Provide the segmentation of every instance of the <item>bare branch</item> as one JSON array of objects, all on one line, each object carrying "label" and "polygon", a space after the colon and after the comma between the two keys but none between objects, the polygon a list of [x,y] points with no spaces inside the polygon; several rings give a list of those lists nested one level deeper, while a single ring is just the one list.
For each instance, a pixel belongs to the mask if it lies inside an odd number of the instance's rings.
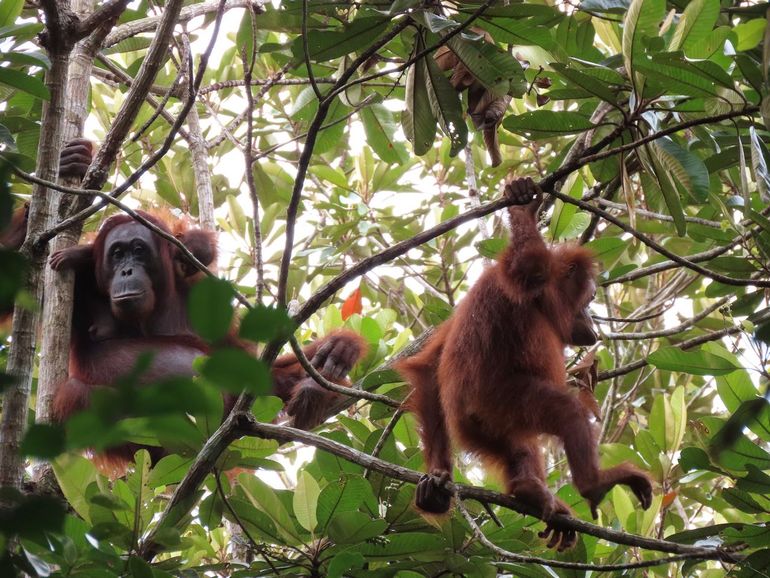
[{"label": "bare branch", "polygon": [[523,555],[506,550],[496,545],[486,537],[466,508],[462,500],[456,500],[457,508],[468,523],[475,537],[487,548],[503,559],[511,562],[529,564],[537,564],[555,568],[564,568],[568,569],[602,571],[608,572],[631,569],[646,568],[687,560],[703,560],[712,558],[704,558],[701,552],[680,554],[664,558],[621,564],[595,564],[563,561]]},{"label": "bare branch", "polygon": [[[345,445],[313,433],[285,426],[258,422],[252,415],[240,414],[235,422],[236,435],[248,435],[285,442],[297,442],[309,445],[392,478],[415,484],[421,479],[422,473],[374,457]],[[559,526],[597,537],[614,543],[674,554],[685,554],[699,559],[735,562],[742,557],[718,549],[698,547],[635,535],[595,525],[579,519],[566,516],[557,516]],[[448,482],[447,489],[461,499],[473,499],[483,503],[494,504],[505,507],[526,515],[537,517],[536,508],[520,502],[508,495],[477,487]]]}]

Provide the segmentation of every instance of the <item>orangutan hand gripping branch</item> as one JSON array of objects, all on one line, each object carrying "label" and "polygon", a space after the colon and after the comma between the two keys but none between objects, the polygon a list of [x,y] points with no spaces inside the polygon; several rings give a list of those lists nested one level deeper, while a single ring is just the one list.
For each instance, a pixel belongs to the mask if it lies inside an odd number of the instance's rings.
[{"label": "orangutan hand gripping branch", "polygon": [[603,497],[616,484],[628,485],[646,510],[652,502],[652,485],[647,475],[629,463],[604,470],[599,468],[598,445],[591,421],[591,410],[568,390],[564,361],[564,345],[590,345],[598,341],[587,308],[595,294],[595,268],[590,252],[579,246],[565,244],[548,248],[535,226],[542,193],[530,179],[508,179],[504,194],[515,203],[509,209],[511,229],[510,244],[496,264],[485,271],[448,321],[440,326],[421,352],[398,363],[397,370],[413,385],[412,408],[419,418],[425,459],[429,474],[417,486],[416,505],[427,513],[443,513],[449,510],[451,498],[443,487],[452,472],[451,440],[466,450],[478,454],[487,465],[502,470],[507,492],[538,509],[547,526],[541,537],[551,536],[548,546],[562,550],[576,544],[576,532],[550,523],[555,514],[570,514],[570,508],[548,491],[539,435],[554,435],[563,442],[575,486],[589,503],[594,516]]}]

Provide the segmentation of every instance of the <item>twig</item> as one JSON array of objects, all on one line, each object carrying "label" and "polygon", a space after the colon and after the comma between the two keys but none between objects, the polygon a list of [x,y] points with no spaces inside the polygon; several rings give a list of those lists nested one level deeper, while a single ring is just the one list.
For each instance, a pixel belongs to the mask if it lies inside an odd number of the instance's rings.
[{"label": "twig", "polygon": [[697,323],[707,317],[712,313],[722,307],[734,297],[731,295],[721,299],[686,321],[677,326],[670,328],[655,331],[643,332],[609,332],[605,334],[606,338],[614,340],[641,340],[650,339],[675,335],[689,329]]},{"label": "twig", "polygon": [[[406,411],[404,407],[412,393],[411,390],[402,403],[402,406],[396,409],[393,415],[381,434],[370,455],[373,457],[378,457],[387,440],[390,436],[401,417]],[[368,479],[371,473],[369,469],[365,469],[363,476]]]},{"label": "twig", "polygon": [[254,230],[254,263],[257,275],[255,302],[261,304],[265,287],[263,254],[260,212],[260,201],[254,178],[253,155],[253,126],[254,100],[251,82],[256,56],[257,44],[255,14],[250,12],[250,17],[252,36],[252,54],[247,56],[243,47],[241,57],[243,61],[244,75],[244,84],[247,102],[246,117],[247,126],[246,143],[243,150],[247,184],[252,205],[252,214]]},{"label": "twig", "polygon": [[[702,344],[720,339],[727,336],[743,332],[745,329],[739,325],[712,332],[683,341],[674,345],[680,349],[687,350]],[[598,373],[598,380],[600,381],[627,374],[648,365],[649,363],[646,357],[629,364]],[[770,320],[770,314],[767,313],[754,320],[755,324]]]},{"label": "twig", "polygon": [[496,545],[486,537],[466,508],[462,500],[457,500],[456,504],[458,509],[469,525],[473,533],[480,543],[501,558],[515,563],[538,564],[554,568],[601,571],[614,571],[652,567],[691,559],[698,560],[704,559],[700,553],[688,553],[638,562],[619,564],[595,564],[563,561],[523,555],[506,550]]}]

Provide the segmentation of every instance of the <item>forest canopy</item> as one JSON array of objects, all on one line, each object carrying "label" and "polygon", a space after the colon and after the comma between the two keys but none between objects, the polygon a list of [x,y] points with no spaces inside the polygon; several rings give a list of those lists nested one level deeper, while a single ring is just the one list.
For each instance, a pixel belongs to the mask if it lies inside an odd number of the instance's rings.
[{"label": "forest canopy", "polygon": [[[770,415],[767,402],[770,365],[770,143],[768,3],[697,0],[472,1],[146,0],[0,0],[0,433],[0,574],[43,576],[561,576],[766,576],[770,571]],[[504,493],[499,473],[483,467],[472,453],[455,453],[452,511],[446,517],[423,516],[414,506],[415,485],[426,470],[415,416],[407,410],[410,390],[392,364],[418,350],[504,248],[509,236],[501,184],[508,175],[532,178],[546,193],[539,229],[547,243],[578,243],[593,251],[598,267],[596,295],[590,309],[600,340],[595,346],[567,348],[564,362],[576,395],[595,412],[603,468],[629,461],[652,476],[653,504],[643,511],[625,487],[611,489],[594,517],[572,482],[560,444],[546,444],[547,485],[576,514],[561,522],[579,534],[576,547],[562,553],[547,548],[538,514]],[[63,424],[51,420],[55,390],[68,376],[74,277],[51,270],[50,254],[90,241],[109,217],[140,211],[216,234],[219,256],[211,268],[177,230],[165,241],[179,253],[189,323],[207,354],[193,363],[196,375],[137,385],[153,363],[145,355]],[[277,357],[339,334],[340,329],[361,334],[367,350],[311,431],[293,428],[271,386],[270,366]],[[94,157],[84,177],[58,174],[64,145],[79,137],[94,142]],[[141,445],[122,472],[111,471],[92,456],[129,442]],[[14,247],[6,235],[23,216],[25,240]],[[223,422],[223,394],[238,400]],[[166,448],[161,460],[145,448]]]}]

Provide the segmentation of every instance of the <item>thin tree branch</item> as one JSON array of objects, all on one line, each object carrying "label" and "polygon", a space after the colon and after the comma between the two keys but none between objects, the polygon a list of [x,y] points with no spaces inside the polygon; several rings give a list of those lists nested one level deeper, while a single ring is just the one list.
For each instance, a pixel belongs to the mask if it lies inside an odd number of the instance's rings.
[{"label": "thin tree branch", "polygon": [[605,338],[613,340],[643,340],[671,336],[685,331],[691,328],[697,323],[707,317],[712,313],[722,307],[734,297],[731,295],[721,299],[686,321],[677,326],[670,328],[645,332],[609,332],[605,334]]},{"label": "thin tree branch", "polygon": [[[683,350],[687,350],[702,344],[720,339],[729,335],[733,335],[745,331],[744,327],[739,325],[708,333],[672,345]],[[649,365],[649,363],[646,357],[629,364],[598,373],[598,380],[601,381],[626,374]],[[761,323],[770,319],[770,314],[765,314],[752,321],[756,324]]]},{"label": "thin tree branch", "polygon": [[469,524],[474,535],[480,543],[501,558],[514,563],[537,564],[555,568],[559,568],[610,572],[631,569],[647,568],[687,560],[704,560],[701,552],[680,554],[668,557],[622,564],[595,564],[564,561],[524,555],[506,550],[496,545],[487,538],[466,508],[462,500],[457,500],[456,505],[461,514]]},{"label": "thin tree branch", "polygon": [[[345,445],[313,433],[285,426],[258,422],[254,417],[246,414],[239,414],[235,423],[236,435],[247,435],[284,442],[299,442],[328,452],[343,459],[393,478],[416,485],[422,477],[422,473],[376,458]],[[635,535],[595,525],[580,519],[560,515],[553,520],[563,527],[587,534],[615,543],[675,554],[685,554],[705,560],[719,560],[734,562],[742,557],[717,549],[696,547],[663,540]],[[448,482],[447,490],[453,493],[460,499],[473,499],[483,503],[500,505],[526,515],[537,517],[536,509],[513,498],[512,496],[481,488]]]},{"label": "thin tree branch", "polygon": [[[155,32],[162,17],[155,16],[129,22],[118,27],[107,36],[104,43],[104,48],[108,48],[135,35],[146,32]],[[180,13],[176,23],[187,22],[197,17],[219,11],[220,0],[213,0],[185,7]],[[256,0],[227,0],[224,10],[228,11],[232,9],[253,6],[260,12],[264,11],[261,2]]]}]

